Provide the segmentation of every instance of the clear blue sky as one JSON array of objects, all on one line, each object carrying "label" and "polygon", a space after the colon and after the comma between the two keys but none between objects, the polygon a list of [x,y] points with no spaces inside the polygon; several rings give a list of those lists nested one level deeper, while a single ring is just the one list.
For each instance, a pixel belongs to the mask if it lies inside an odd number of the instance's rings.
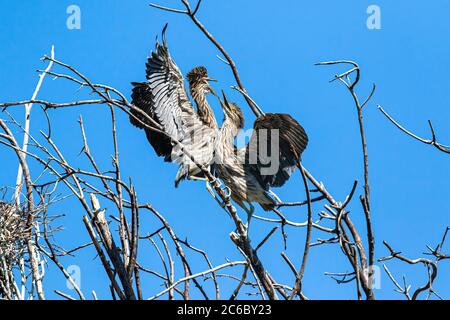
[{"label": "clear blue sky", "polygon": [[[450,157],[403,135],[389,123],[375,107],[377,102],[406,126],[422,136],[429,137],[427,120],[432,119],[440,139],[450,144],[450,88],[449,2],[442,0],[429,2],[393,1],[240,1],[236,0],[218,1],[205,0],[198,16],[234,58],[249,93],[266,111],[290,113],[303,124],[310,137],[310,143],[303,157],[304,164],[341,201],[349,191],[354,179],[362,180],[362,158],[355,110],[350,95],[336,82],[331,84],[327,81],[340,70],[329,67],[315,67],[314,63],[325,60],[350,59],[358,62],[363,70],[359,90],[361,98],[368,93],[373,82],[377,84],[377,91],[372,102],[364,109],[370,165],[373,221],[376,240],[376,258],[387,254],[381,240],[388,240],[396,249],[413,258],[421,256],[427,244],[435,245],[450,222]],[[215,57],[216,50],[186,17],[148,8],[148,1],[3,1],[0,16],[0,101],[24,100],[30,97],[37,81],[36,69],[45,67],[38,59],[55,45],[57,58],[77,67],[95,82],[111,85],[129,95],[131,81],[144,81],[144,63],[157,35],[165,23],[170,22],[167,36],[172,55],[184,74],[195,65],[206,65],[211,76],[220,80],[216,88],[226,88],[234,84],[229,68]],[[234,229],[232,223],[204,189],[204,183],[184,183],[176,190],[172,185],[177,167],[166,163],[155,156],[143,133],[130,125],[126,116],[120,113],[118,124],[123,175],[132,177],[141,201],[150,202],[164,214],[181,238],[187,237],[192,244],[209,252],[211,260],[218,265],[228,259],[242,259],[227,235]],[[83,115],[92,149],[106,169],[112,151],[109,136],[110,125],[106,108],[87,106],[50,112],[55,140],[75,167],[87,164],[78,154],[81,149],[77,120],[79,113]],[[350,268],[337,246],[312,248],[303,287],[309,298],[355,298],[354,284],[338,285],[323,272],[344,272]],[[105,274],[98,266],[93,250],[89,249],[80,252],[77,260],[65,259],[65,265],[79,264],[82,271],[82,289],[87,293],[94,288],[102,299],[110,297]],[[57,237],[67,248],[89,241],[81,222],[82,209],[69,201],[54,208],[54,213],[65,213],[66,217],[61,222],[67,227]],[[279,254],[283,250],[281,236],[278,232],[269,244],[261,250],[260,257],[270,272],[281,282],[288,283],[292,276]],[[47,77],[38,98],[59,102],[76,100],[88,96],[63,80],[52,81]],[[0,186],[15,185],[16,161],[11,152],[0,147]],[[404,272],[414,287],[426,282],[426,270],[421,266],[410,267],[396,262],[387,264],[399,280]],[[288,254],[297,267],[300,263],[305,230],[289,229]],[[286,187],[276,192],[287,202],[304,199],[298,171]],[[449,278],[450,265],[443,262],[434,288],[445,297],[450,298]],[[81,30],[66,29],[66,9],[71,3],[81,7]],[[374,3],[381,8],[382,30],[368,30],[366,8]],[[140,251],[147,266],[163,271],[152,246],[144,245]],[[67,292],[62,278],[51,264],[45,281],[48,286]],[[399,298],[388,278],[383,274],[380,290],[375,291],[379,298]],[[258,243],[273,226],[254,221],[251,232],[254,243]],[[362,228],[364,222],[360,204],[356,200],[350,208],[353,220]],[[46,127],[46,122],[36,107],[33,113],[33,132]],[[292,220],[305,221],[306,209],[290,209],[285,212]],[[145,232],[158,225],[148,216],[142,216],[141,220]],[[146,281],[143,291],[155,293],[158,288],[155,281]],[[199,259],[194,259],[193,270],[199,271],[207,268]],[[19,107],[11,110],[21,120],[23,109]],[[247,127],[251,127],[253,117],[246,109]],[[235,282],[225,281],[224,291],[233,287]],[[178,1],[161,1],[159,3],[169,5]],[[313,238],[326,236],[315,231]],[[243,105],[242,99],[235,94],[235,99]]]}]

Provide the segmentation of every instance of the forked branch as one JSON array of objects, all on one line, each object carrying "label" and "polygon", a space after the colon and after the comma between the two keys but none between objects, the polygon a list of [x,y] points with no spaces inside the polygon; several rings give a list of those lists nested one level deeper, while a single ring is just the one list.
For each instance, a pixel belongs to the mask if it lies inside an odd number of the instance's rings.
[{"label": "forked branch", "polygon": [[393,123],[397,128],[411,137],[425,144],[431,145],[440,151],[447,154],[450,154],[450,146],[439,143],[436,136],[435,130],[431,121],[432,120],[428,120],[428,124],[430,128],[431,134],[431,139],[426,139],[419,136],[408,130],[401,125],[391,116],[379,105],[377,105],[377,107],[389,121]]}]

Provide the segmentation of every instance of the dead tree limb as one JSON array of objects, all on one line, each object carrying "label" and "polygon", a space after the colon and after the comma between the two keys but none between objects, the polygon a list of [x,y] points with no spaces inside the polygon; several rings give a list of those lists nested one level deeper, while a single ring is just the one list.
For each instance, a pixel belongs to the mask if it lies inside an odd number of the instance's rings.
[{"label": "dead tree limb", "polygon": [[448,146],[438,142],[437,139],[434,127],[433,126],[431,120],[428,120],[428,124],[430,128],[432,138],[430,139],[425,139],[419,136],[408,130],[401,125],[391,116],[379,105],[377,105],[378,110],[383,113],[383,115],[399,129],[411,137],[425,144],[431,145],[441,152],[448,154],[450,154],[450,146]]}]

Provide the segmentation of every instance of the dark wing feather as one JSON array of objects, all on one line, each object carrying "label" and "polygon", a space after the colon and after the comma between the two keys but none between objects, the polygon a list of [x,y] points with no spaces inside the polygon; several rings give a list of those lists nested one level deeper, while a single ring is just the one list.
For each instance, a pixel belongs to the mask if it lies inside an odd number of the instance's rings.
[{"label": "dark wing feather", "polygon": [[[308,143],[308,137],[302,126],[293,118],[288,114],[268,113],[256,119],[252,135],[246,149],[246,164],[247,168],[259,181],[263,187],[267,190],[271,187],[280,187],[288,180],[291,174],[295,169],[297,162],[301,160],[301,155],[305,149]],[[274,129],[278,131],[278,142],[272,139],[277,137],[276,132],[272,132]],[[278,150],[278,164],[277,166],[275,155]]]},{"label": "dark wing feather", "polygon": [[[212,161],[215,130],[203,124],[188,98],[184,83],[184,79],[178,67],[170,56],[164,35],[164,30],[162,43],[157,42],[155,51],[151,53],[146,64],[146,74],[147,82],[141,83],[133,83],[132,103],[159,124],[170,137],[182,143],[184,152],[180,146],[171,144],[171,139],[164,135],[145,128],[147,138],[159,156],[164,156],[166,161],[171,161],[182,165],[177,175],[177,181],[189,174],[196,174],[198,169],[189,157],[185,155],[185,150],[194,156],[197,162],[208,165]],[[146,123],[146,118],[137,111],[133,110],[130,112],[137,118]],[[131,123],[138,127],[144,127],[134,117],[130,117]]]},{"label": "dark wing feather", "polygon": [[[150,90],[148,90],[148,83],[143,83],[133,82],[132,97],[132,103],[137,106],[143,110],[157,123],[161,125],[157,117],[155,117],[154,113],[151,108],[148,108],[148,106],[152,105],[152,95]],[[165,158],[165,161],[169,161],[172,159],[170,157],[172,149],[172,144],[169,138],[163,134],[153,131],[146,129],[145,131],[148,140],[154,149],[158,156],[161,156]],[[143,122],[147,124],[147,119],[137,111],[131,109],[131,113]],[[130,120],[132,124],[139,128],[144,128],[140,121],[136,120],[134,117],[130,116]]]},{"label": "dark wing feather", "polygon": [[[132,103],[150,117],[157,123],[163,127],[164,131],[170,135],[174,139],[181,140],[185,134],[185,122],[197,116],[194,109],[187,96],[184,84],[184,79],[179,69],[170,56],[165,40],[161,43],[157,42],[155,51],[149,55],[146,65],[146,74],[147,82],[141,83],[132,83],[133,87],[132,92]],[[172,143],[168,137],[160,133],[145,129],[147,138],[159,156],[164,156],[166,161],[171,161],[171,157],[173,149]],[[137,117],[140,121],[147,123],[146,117],[136,110],[131,110],[132,116],[130,118],[131,123],[139,128],[143,128],[142,124],[133,117]]]}]

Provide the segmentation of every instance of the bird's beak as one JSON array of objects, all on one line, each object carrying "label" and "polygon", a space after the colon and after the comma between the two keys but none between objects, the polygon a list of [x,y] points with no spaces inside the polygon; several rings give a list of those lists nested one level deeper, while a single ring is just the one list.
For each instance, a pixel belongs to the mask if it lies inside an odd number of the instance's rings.
[{"label": "bird's beak", "polygon": [[225,104],[228,105],[229,105],[228,99],[227,98],[223,90],[222,89],[222,94],[224,101]]},{"label": "bird's beak", "polygon": [[209,88],[211,94],[212,94],[219,99],[220,102],[220,97],[218,95],[210,85]]},{"label": "bird's beak", "polygon": [[217,80],[209,77],[205,77],[204,79],[207,83],[208,88],[211,93],[215,96],[218,97],[218,96],[212,87],[208,82],[218,82]]},{"label": "bird's beak", "polygon": [[222,89],[223,102],[223,104],[221,100],[221,105],[224,110],[229,111],[231,110],[230,105],[228,100],[223,90]]}]

